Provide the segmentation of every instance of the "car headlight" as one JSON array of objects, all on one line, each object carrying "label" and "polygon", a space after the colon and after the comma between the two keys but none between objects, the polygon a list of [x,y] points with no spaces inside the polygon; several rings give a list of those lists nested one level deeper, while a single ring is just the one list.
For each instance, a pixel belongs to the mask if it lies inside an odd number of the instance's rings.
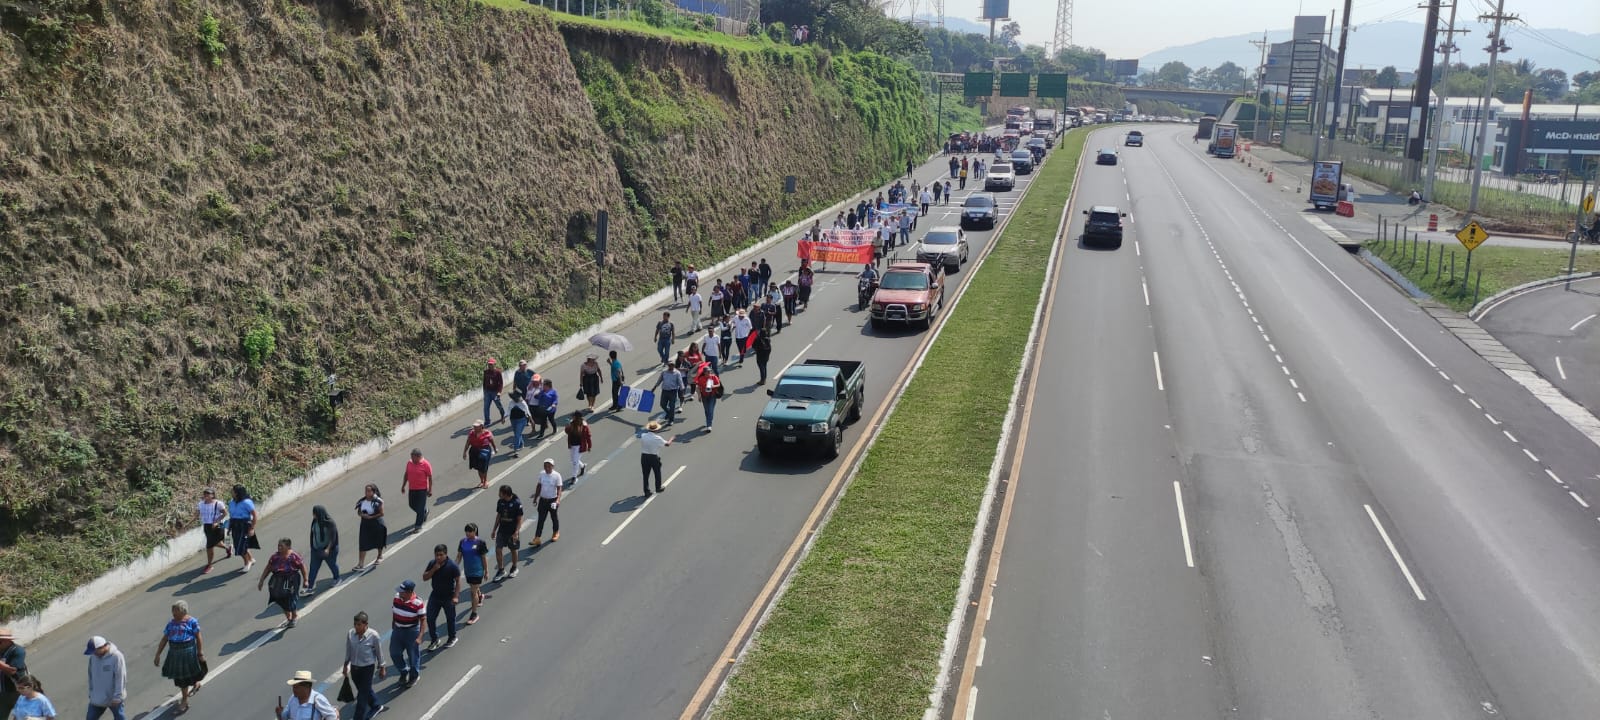
[{"label": "car headlight", "polygon": [[771,423],[764,418],[759,418],[756,424],[756,428],[763,431],[771,429]]},{"label": "car headlight", "polygon": [[885,303],[879,302],[875,302],[873,305],[874,309],[881,311],[885,309]]},{"label": "car headlight", "polygon": [[909,309],[913,311],[920,311],[924,309],[924,304],[909,304]]},{"label": "car headlight", "polygon": [[809,427],[810,431],[814,433],[825,433],[829,431],[829,426],[827,422],[821,422],[819,423],[812,423]]}]

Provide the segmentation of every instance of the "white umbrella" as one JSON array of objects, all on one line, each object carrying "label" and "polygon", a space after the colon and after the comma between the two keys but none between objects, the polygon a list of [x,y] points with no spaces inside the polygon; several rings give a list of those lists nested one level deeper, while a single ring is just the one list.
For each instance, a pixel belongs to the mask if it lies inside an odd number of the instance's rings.
[{"label": "white umbrella", "polygon": [[615,333],[600,333],[590,337],[590,344],[609,351],[626,352],[633,350],[633,345],[625,336]]}]

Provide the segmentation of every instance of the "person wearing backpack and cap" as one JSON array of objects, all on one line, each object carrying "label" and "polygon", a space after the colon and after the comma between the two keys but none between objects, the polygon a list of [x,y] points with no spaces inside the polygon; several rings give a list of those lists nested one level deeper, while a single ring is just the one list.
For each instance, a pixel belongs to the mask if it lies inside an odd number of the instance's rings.
[{"label": "person wearing backpack and cap", "polygon": [[283,702],[280,694],[278,704],[275,708],[275,717],[279,720],[339,720],[339,714],[327,697],[315,689],[317,680],[309,670],[299,670],[286,682],[292,689],[287,706]]},{"label": "person wearing backpack and cap", "polygon": [[126,661],[121,651],[102,636],[94,636],[88,641],[84,654],[88,657],[88,699],[87,720],[96,720],[109,710],[114,720],[126,720],[123,705],[126,698]]}]

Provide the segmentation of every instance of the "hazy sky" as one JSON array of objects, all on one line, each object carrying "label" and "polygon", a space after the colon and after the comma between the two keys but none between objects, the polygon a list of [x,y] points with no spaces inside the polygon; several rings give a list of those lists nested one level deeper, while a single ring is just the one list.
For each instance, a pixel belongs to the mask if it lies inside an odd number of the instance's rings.
[{"label": "hazy sky", "polygon": [[[1220,2],[1198,2],[1194,0],[1075,0],[1073,44],[1100,48],[1114,58],[1136,58],[1153,51],[1216,37],[1273,29],[1289,29],[1296,14],[1324,15],[1343,8],[1343,0],[1224,0]],[[1534,28],[1563,28],[1584,33],[1600,33],[1600,4],[1592,0],[1505,0],[1505,12],[1518,15]],[[1025,43],[1046,44],[1053,40],[1057,2],[1053,0],[1011,0],[1011,17],[1021,23]],[[1425,21],[1426,14],[1418,0],[1352,0],[1352,18],[1356,24],[1394,20]],[[977,19],[982,7],[980,0],[947,0],[945,15]],[[1457,19],[1472,17],[1494,10],[1494,0],[1462,0]]]}]

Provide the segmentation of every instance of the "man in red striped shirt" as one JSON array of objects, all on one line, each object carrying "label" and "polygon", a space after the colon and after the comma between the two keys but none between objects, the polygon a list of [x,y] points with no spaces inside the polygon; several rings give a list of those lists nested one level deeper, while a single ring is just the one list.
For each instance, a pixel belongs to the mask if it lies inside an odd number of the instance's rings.
[{"label": "man in red striped shirt", "polygon": [[408,688],[414,685],[420,676],[420,641],[421,625],[427,604],[415,593],[416,583],[408,579],[398,586],[393,600],[392,631],[390,643],[391,660],[399,673],[399,681],[403,687]]}]

